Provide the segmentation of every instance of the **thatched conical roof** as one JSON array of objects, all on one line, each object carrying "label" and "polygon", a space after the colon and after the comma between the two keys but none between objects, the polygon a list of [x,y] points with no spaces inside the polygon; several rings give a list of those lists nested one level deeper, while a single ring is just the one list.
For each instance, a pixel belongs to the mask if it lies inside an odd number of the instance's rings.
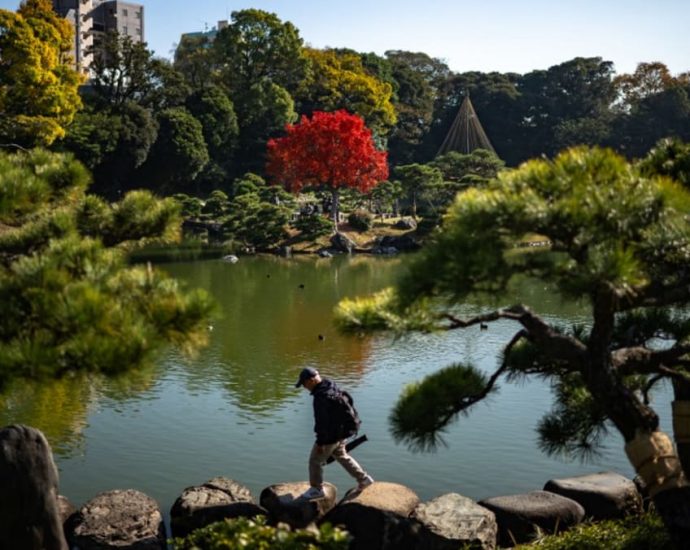
[{"label": "thatched conical roof", "polygon": [[488,138],[471,103],[469,96],[466,96],[461,105],[457,115],[448,132],[436,156],[452,151],[458,151],[467,155],[474,150],[480,148],[496,153]]}]

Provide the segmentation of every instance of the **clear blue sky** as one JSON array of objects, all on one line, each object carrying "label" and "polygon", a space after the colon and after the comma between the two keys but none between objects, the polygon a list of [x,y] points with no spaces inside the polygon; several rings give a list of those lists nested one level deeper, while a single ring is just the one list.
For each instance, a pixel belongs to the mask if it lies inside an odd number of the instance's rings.
[{"label": "clear blue sky", "polygon": [[[617,73],[632,72],[640,61],[662,61],[674,74],[690,70],[690,0],[441,0],[347,0],[327,1],[305,0],[140,0],[145,7],[145,38],[157,55],[170,58],[181,33],[201,30],[229,17],[232,11],[253,7],[276,13],[283,21],[291,21],[299,30],[305,42],[315,47],[344,47],[381,54],[389,49],[420,51],[445,60],[453,71],[460,72],[471,70],[526,73],[534,69],[544,69],[577,56],[599,56],[614,62]],[[13,10],[19,6],[19,0],[0,0],[0,7]]]}]

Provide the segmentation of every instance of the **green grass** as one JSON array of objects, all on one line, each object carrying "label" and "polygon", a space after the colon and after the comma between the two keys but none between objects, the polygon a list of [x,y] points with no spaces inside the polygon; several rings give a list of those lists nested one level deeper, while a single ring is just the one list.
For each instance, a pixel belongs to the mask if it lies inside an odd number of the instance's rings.
[{"label": "green grass", "polygon": [[546,535],[530,544],[516,546],[520,550],[660,550],[673,548],[669,537],[659,517],[651,512],[640,516],[635,516],[620,520],[612,520],[593,523],[584,523],[574,527],[568,531],[558,535]]}]

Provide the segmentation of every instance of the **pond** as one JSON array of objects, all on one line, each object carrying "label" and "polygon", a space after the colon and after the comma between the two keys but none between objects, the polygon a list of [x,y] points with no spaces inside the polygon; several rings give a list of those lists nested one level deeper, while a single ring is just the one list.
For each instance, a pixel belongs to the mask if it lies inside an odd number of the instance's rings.
[{"label": "pond", "polygon": [[[415,334],[396,340],[387,334],[364,338],[338,334],[332,323],[332,309],[341,298],[373,292],[390,284],[405,260],[358,256],[327,259],[251,257],[232,264],[217,260],[165,264],[160,267],[193,286],[207,288],[220,305],[221,315],[209,327],[211,343],[193,359],[168,350],[150,368],[115,380],[67,379],[48,384],[16,384],[0,402],[0,425],[23,422],[43,430],[52,445],[60,473],[60,492],[78,506],[104,490],[136,488],[156,498],[166,514],[183,489],[222,474],[249,486],[256,498],[264,487],[274,483],[307,479],[307,459],[313,439],[312,400],[306,391],[293,388],[299,371],[306,366],[315,367],[353,393],[369,441],[352,453],[375,479],[407,484],[424,500],[452,491],[477,499],[539,489],[551,478],[608,470],[634,475],[622,451],[622,440],[615,431],[608,437],[603,454],[585,465],[547,457],[538,450],[535,427],[541,416],[551,409],[551,390],[543,381],[533,380],[512,384],[502,381],[499,393],[454,423],[444,436],[448,445],[431,454],[418,454],[395,442],[389,432],[388,415],[404,385],[453,362],[468,360],[489,373],[495,369],[501,349],[518,329],[512,321],[493,322],[486,331],[478,328],[428,335]],[[588,323],[588,309],[585,303],[564,303],[539,283],[523,281],[489,306],[478,302],[465,304],[462,313],[468,315],[501,305],[524,301],[550,321],[563,324]],[[670,388],[662,388],[655,396],[655,407],[662,419],[662,428],[670,431]],[[354,483],[337,464],[326,467],[326,480],[335,483],[341,496]]]}]

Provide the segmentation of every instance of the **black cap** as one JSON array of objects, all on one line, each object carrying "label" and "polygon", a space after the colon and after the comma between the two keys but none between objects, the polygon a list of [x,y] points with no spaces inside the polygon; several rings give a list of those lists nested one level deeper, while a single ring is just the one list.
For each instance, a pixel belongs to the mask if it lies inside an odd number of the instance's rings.
[{"label": "black cap", "polygon": [[309,367],[303,369],[300,373],[299,378],[295,386],[297,388],[303,385],[305,381],[306,381],[314,377],[319,375],[319,373],[316,369]]}]

